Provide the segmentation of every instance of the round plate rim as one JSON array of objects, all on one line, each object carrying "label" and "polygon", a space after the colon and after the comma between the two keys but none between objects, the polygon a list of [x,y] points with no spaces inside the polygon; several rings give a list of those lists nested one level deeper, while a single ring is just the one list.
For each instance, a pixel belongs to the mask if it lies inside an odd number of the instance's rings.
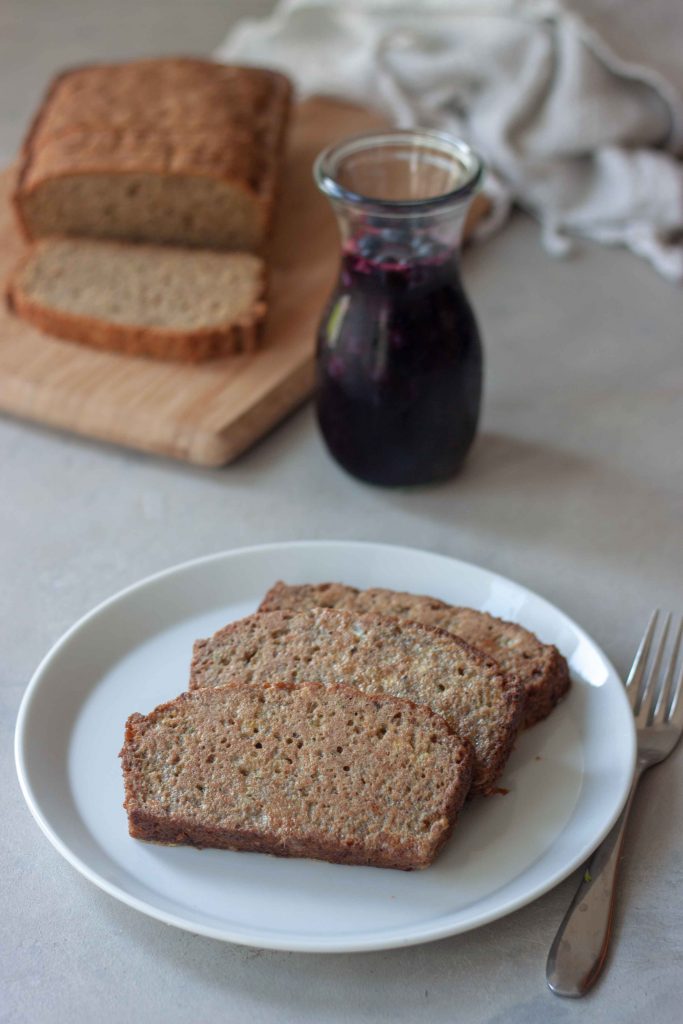
[{"label": "round plate rim", "polygon": [[[582,640],[599,653],[611,675],[619,680],[619,675],[607,655],[584,629],[562,610],[538,593],[508,577],[480,565],[440,552],[412,546],[360,540],[319,539],[278,541],[223,550],[183,561],[142,578],[116,592],[97,604],[70,626],[45,654],[32,676],[22,698],[16,722],[14,742],[15,765],[22,794],[31,814],[43,833],[59,854],[87,880],[114,898],[151,918],[193,934],[263,949],[308,953],[354,953],[406,947],[438,940],[473,930],[499,919],[533,902],[560,883],[582,864],[608,833],[618,818],[627,798],[636,758],[636,740],[635,725],[629,712],[630,731],[621,738],[630,745],[626,756],[631,770],[624,774],[621,794],[612,812],[589,843],[555,873],[534,888],[458,925],[429,926],[409,926],[410,934],[372,939],[372,934],[360,941],[289,939],[279,941],[259,932],[210,926],[170,913],[131,894],[123,888],[108,881],[71,850],[47,820],[30,785],[25,755],[26,739],[26,724],[32,702],[54,658],[80,631],[114,604],[134,593],[163,579],[206,564],[255,553],[296,548],[374,548],[388,552],[429,556],[451,562],[454,566],[480,573],[511,586],[523,595],[539,601],[568,624]],[[622,698],[628,708],[625,691]]]}]

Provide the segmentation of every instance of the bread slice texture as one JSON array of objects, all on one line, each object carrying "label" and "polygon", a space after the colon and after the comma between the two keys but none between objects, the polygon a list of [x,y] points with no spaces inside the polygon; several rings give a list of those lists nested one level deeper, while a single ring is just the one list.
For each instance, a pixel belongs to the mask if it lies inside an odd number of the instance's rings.
[{"label": "bread slice texture", "polygon": [[451,731],[445,721],[425,707],[382,695],[370,697],[350,687],[282,684],[259,686],[238,683],[186,693],[144,716],[135,713],[128,720],[121,754],[130,836],[161,843],[261,852],[290,857],[309,857],[333,862],[411,870],[428,867],[450,835],[471,783],[471,752]]},{"label": "bread slice texture", "polygon": [[554,645],[544,644],[532,633],[519,625],[467,607],[453,606],[434,598],[379,588],[360,590],[337,583],[290,585],[278,581],[266,595],[260,606],[261,611],[298,610],[316,607],[338,608],[360,613],[381,613],[446,629],[495,659],[505,673],[520,680],[524,688],[524,724],[527,728],[547,717],[571,686],[567,662]]},{"label": "bread slice texture", "polygon": [[491,792],[506,763],[518,730],[522,708],[521,687],[502,674],[495,661],[444,630],[377,615],[358,615],[346,611],[316,608],[299,612],[280,611],[259,613],[226,626],[211,638],[195,642],[190,678],[190,690],[223,685],[228,681],[263,683],[275,679],[295,684],[314,682],[324,685],[353,685],[368,694],[387,694],[428,706],[446,720],[455,733],[472,744],[474,755],[472,794]]},{"label": "bread slice texture", "polygon": [[10,308],[43,332],[99,349],[166,360],[197,362],[229,354],[257,349],[266,311],[264,263],[251,253],[225,253],[68,238],[42,240],[31,247],[10,280],[7,295]]},{"label": "bread slice texture", "polygon": [[267,69],[227,66],[195,59],[163,58],[114,64],[93,65],[67,71],[54,80],[24,143],[14,204],[24,234],[29,240],[57,234],[254,251],[261,247],[269,231],[279,183],[291,97],[291,85],[285,76]]}]

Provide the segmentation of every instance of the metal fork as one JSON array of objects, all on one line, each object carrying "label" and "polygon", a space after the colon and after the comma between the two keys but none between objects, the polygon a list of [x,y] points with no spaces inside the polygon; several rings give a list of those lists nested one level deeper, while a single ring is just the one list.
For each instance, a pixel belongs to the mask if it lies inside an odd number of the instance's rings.
[{"label": "metal fork", "polygon": [[627,821],[637,786],[644,772],[670,755],[683,732],[683,666],[675,673],[683,632],[683,619],[679,625],[667,662],[663,664],[671,616],[667,617],[648,666],[659,614],[657,609],[653,614],[638,650],[626,683],[627,694],[636,720],[637,734],[637,760],[632,785],[622,813],[611,831],[594,853],[585,868],[583,878],[550,949],[546,969],[547,984],[556,995],[581,998],[593,986],[604,966],[613,925],[617,873]]}]

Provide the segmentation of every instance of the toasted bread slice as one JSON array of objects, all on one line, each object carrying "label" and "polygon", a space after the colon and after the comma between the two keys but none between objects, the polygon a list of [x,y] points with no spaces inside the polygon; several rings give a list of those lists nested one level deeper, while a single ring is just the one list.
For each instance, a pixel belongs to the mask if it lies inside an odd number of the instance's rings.
[{"label": "toasted bread slice", "polygon": [[426,705],[446,719],[452,730],[472,744],[474,751],[473,794],[490,792],[505,766],[522,717],[522,689],[502,673],[495,661],[444,630],[380,615],[358,615],[346,611],[316,608],[300,612],[280,611],[256,614],[228,625],[209,639],[195,642],[189,689],[223,685],[229,681],[263,683],[275,679],[293,683],[348,684],[371,694],[385,693]]},{"label": "toasted bread slice", "polygon": [[146,715],[130,716],[121,753],[130,834],[135,838],[164,843],[242,850],[408,870],[428,867],[448,838],[467,793],[471,776],[471,752],[442,719],[425,707],[382,695],[370,697],[349,686],[233,684],[186,693]]},{"label": "toasted bread slice", "polygon": [[452,606],[434,598],[377,588],[362,591],[337,583],[293,585],[278,582],[266,595],[260,607],[260,611],[299,610],[315,607],[339,608],[359,613],[381,613],[446,629],[494,658],[504,672],[520,680],[524,688],[524,725],[528,727],[545,718],[569,689],[570,680],[567,662],[554,645],[543,643],[532,633],[519,625],[467,607]]}]

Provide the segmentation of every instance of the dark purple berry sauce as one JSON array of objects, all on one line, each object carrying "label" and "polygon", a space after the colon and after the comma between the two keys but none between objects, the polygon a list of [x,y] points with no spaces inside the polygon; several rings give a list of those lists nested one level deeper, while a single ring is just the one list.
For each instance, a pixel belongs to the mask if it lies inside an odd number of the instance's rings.
[{"label": "dark purple berry sauce", "polygon": [[447,478],[459,470],[476,433],[480,407],[482,379],[482,348],[474,316],[461,285],[456,258],[452,251],[411,252],[411,261],[382,247],[382,251],[372,253],[373,239],[362,239],[363,249],[354,244],[345,248],[339,281],[323,316],[318,337],[317,376],[317,412],[321,431],[331,453],[348,472],[366,481],[382,485],[411,485]]}]

